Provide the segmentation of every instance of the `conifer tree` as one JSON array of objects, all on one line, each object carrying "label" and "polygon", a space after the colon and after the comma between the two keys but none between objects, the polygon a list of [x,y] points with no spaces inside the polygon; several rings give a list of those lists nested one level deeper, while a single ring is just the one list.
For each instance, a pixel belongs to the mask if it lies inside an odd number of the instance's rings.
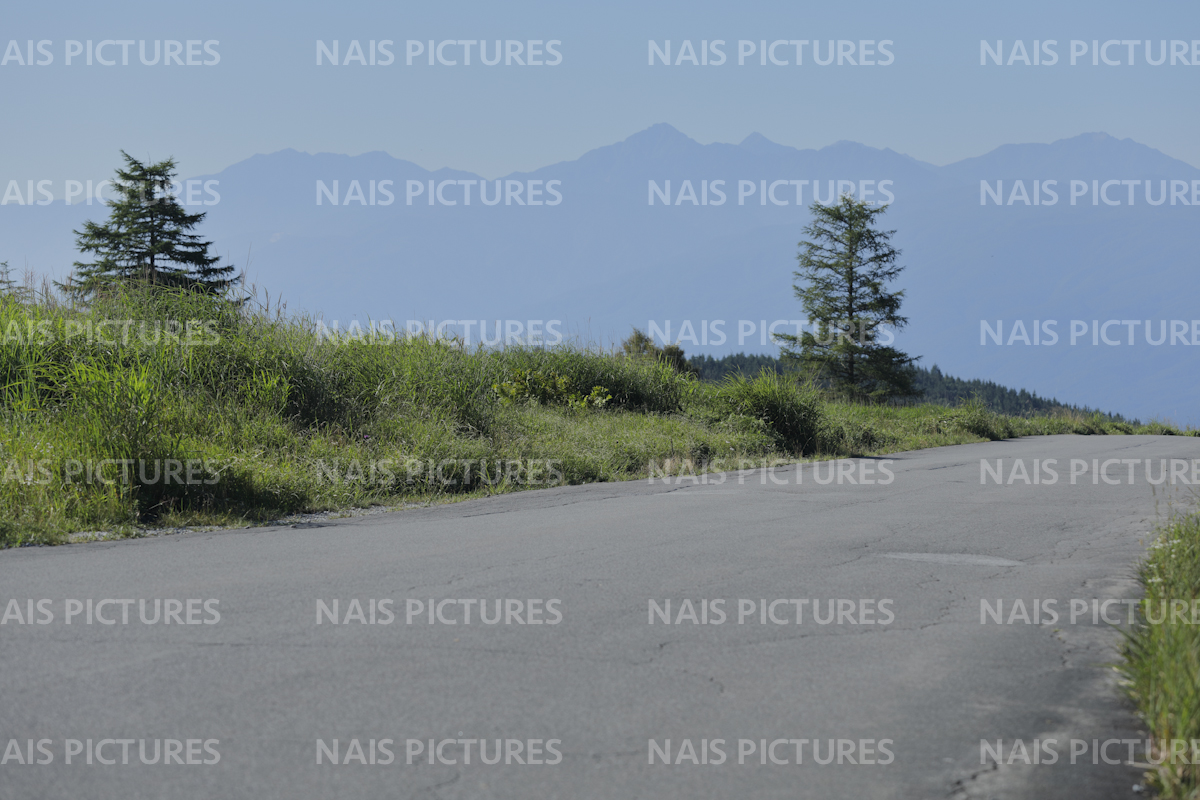
[{"label": "conifer tree", "polygon": [[800,363],[802,370],[833,389],[858,398],[876,400],[915,394],[913,365],[916,359],[878,340],[884,326],[899,330],[909,321],[899,313],[904,291],[888,291],[886,285],[904,270],[897,263],[900,252],[889,244],[894,232],[874,229],[874,220],[885,212],[887,207],[873,208],[846,195],[835,205],[812,204],[813,222],[803,230],[808,239],[800,242],[799,267],[793,288],[816,331],[804,331],[800,335],[780,334],[774,338],[784,343],[781,356]]},{"label": "conifer tree", "polygon": [[129,283],[223,293],[237,280],[233,265],[219,266],[220,257],[209,255],[210,242],[191,232],[206,217],[205,213],[188,213],[172,192],[172,182],[175,175],[175,160],[170,159],[146,165],[121,150],[126,166],[116,169],[117,179],[113,186],[118,197],[107,202],[111,212],[108,221],[102,224],[86,221],[82,231],[74,231],[80,252],[94,254],[93,262],[75,262],[76,274],[62,288],[84,296],[90,296],[107,285]]}]

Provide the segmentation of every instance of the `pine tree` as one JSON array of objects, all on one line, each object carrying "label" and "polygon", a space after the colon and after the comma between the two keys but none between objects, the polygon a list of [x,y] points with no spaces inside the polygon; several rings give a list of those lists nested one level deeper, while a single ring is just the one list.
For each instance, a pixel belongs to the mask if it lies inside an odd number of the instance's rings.
[{"label": "pine tree", "polygon": [[885,286],[904,270],[896,262],[901,253],[889,244],[894,232],[874,229],[875,218],[885,212],[887,207],[873,208],[846,195],[835,205],[812,204],[813,222],[803,230],[808,240],[800,242],[799,267],[793,287],[810,321],[816,323],[816,333],[807,330],[799,335],[779,334],[776,339],[784,343],[781,356],[796,362],[817,380],[854,397],[870,400],[915,395],[913,368],[916,359],[878,341],[883,326],[900,329],[909,321],[898,314],[904,291],[889,292]]},{"label": "pine tree", "polygon": [[76,274],[60,287],[81,295],[89,296],[113,283],[133,283],[222,293],[237,280],[233,265],[219,266],[220,256],[209,256],[210,242],[191,232],[205,217],[205,213],[189,214],[171,191],[175,170],[174,158],[146,165],[121,150],[126,166],[116,170],[117,178],[114,187],[118,197],[107,202],[112,213],[104,225],[87,220],[82,231],[75,231],[79,251],[96,255],[93,263],[75,262]]}]

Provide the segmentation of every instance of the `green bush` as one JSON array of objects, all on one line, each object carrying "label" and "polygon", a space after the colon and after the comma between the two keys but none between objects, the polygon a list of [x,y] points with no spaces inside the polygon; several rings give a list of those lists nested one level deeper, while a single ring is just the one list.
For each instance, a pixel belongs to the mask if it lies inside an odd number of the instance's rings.
[{"label": "green bush", "polygon": [[680,412],[695,391],[696,381],[664,362],[649,359],[610,354],[568,346],[553,348],[512,348],[496,352],[494,358],[504,377],[499,383],[527,381],[564,381],[562,389],[550,393],[563,398],[575,395],[586,397],[598,386],[613,396],[608,406],[634,411],[661,413]]},{"label": "green bush", "polygon": [[819,452],[833,454],[857,455],[871,452],[884,444],[885,440],[876,426],[864,421],[853,419],[846,419],[835,421],[827,418],[819,433]]},{"label": "green bush", "polygon": [[772,432],[780,448],[786,452],[797,455],[807,455],[816,452],[823,416],[819,393],[809,385],[801,385],[793,377],[781,375],[764,369],[758,376],[750,379],[740,374],[728,376],[717,390],[716,396],[729,413],[742,415],[763,421]]},{"label": "green bush", "polygon": [[1136,433],[1140,435],[1180,435],[1178,429],[1160,421],[1154,420],[1136,429]]},{"label": "green bush", "polygon": [[593,387],[590,393],[585,395],[572,391],[570,380],[553,372],[547,373],[531,370],[517,369],[511,379],[501,383],[493,384],[493,388],[502,401],[509,404],[520,401],[529,401],[544,404],[561,404],[575,409],[602,408],[613,398],[602,385]]},{"label": "green bush", "polygon": [[971,399],[961,402],[954,419],[957,426],[962,430],[979,437],[995,441],[1010,437],[1012,433],[1011,429],[1004,423],[1004,419],[988,409],[986,404],[979,395],[974,395]]}]

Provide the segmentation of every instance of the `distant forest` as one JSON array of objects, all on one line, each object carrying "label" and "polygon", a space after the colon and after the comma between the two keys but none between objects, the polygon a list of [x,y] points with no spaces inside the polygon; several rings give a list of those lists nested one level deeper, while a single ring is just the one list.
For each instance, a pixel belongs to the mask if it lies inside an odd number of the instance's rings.
[{"label": "distant forest", "polygon": [[[1139,424],[1137,420],[1128,420],[1117,414],[1098,412],[1094,409],[1066,404],[1053,399],[1046,399],[1024,389],[1016,390],[988,381],[976,379],[966,380],[943,374],[937,366],[929,368],[917,367],[915,385],[922,395],[907,402],[924,402],[955,406],[977,394],[992,411],[1009,415],[1024,416],[1061,410],[1085,414],[1100,413],[1109,421]],[[788,371],[787,365],[775,356],[739,353],[715,359],[711,356],[692,356],[686,361],[703,381],[718,381],[730,374],[742,373],[748,376],[756,375],[764,368],[781,373]]]}]

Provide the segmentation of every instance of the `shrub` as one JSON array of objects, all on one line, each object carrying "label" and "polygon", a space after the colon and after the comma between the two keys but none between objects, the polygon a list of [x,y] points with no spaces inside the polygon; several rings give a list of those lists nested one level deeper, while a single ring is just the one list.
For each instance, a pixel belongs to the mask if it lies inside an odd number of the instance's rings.
[{"label": "shrub", "polygon": [[761,420],[769,427],[781,449],[796,455],[806,455],[816,452],[823,416],[819,393],[811,385],[800,385],[794,378],[763,369],[757,377],[749,378],[739,374],[727,377],[717,390],[716,396],[729,413],[743,415]]},{"label": "shrub", "polygon": [[653,359],[668,364],[679,373],[687,375],[698,375],[698,371],[686,356],[682,347],[677,344],[667,343],[660,347],[655,344],[652,337],[635,327],[629,337],[623,341],[621,346],[622,350],[627,356]]},{"label": "shrub", "polygon": [[497,362],[505,378],[500,383],[540,382],[549,390],[548,382],[562,380],[563,388],[550,392],[564,402],[571,396],[588,397],[598,387],[611,396],[610,407],[643,412],[670,413],[679,412],[695,390],[695,379],[680,373],[664,362],[564,346],[552,349],[530,348],[512,348],[490,354]]},{"label": "shrub", "polygon": [[1152,421],[1137,428],[1136,433],[1140,435],[1179,435],[1179,431],[1175,427],[1157,420]]},{"label": "shrub", "polygon": [[594,386],[589,394],[585,395],[572,391],[570,380],[553,372],[548,373],[535,370],[517,369],[510,380],[492,385],[502,402],[511,403],[524,400],[545,404],[564,404],[574,409],[602,408],[613,398],[603,386]]},{"label": "shrub", "polygon": [[837,421],[826,419],[819,433],[819,452],[826,454],[858,454],[870,452],[882,445],[884,440],[880,433],[870,423],[853,419],[845,419]]},{"label": "shrub", "polygon": [[969,400],[961,402],[954,418],[955,425],[960,429],[973,435],[995,441],[1008,437],[1012,433],[1001,424],[999,416],[990,411],[981,397],[977,393]]}]

